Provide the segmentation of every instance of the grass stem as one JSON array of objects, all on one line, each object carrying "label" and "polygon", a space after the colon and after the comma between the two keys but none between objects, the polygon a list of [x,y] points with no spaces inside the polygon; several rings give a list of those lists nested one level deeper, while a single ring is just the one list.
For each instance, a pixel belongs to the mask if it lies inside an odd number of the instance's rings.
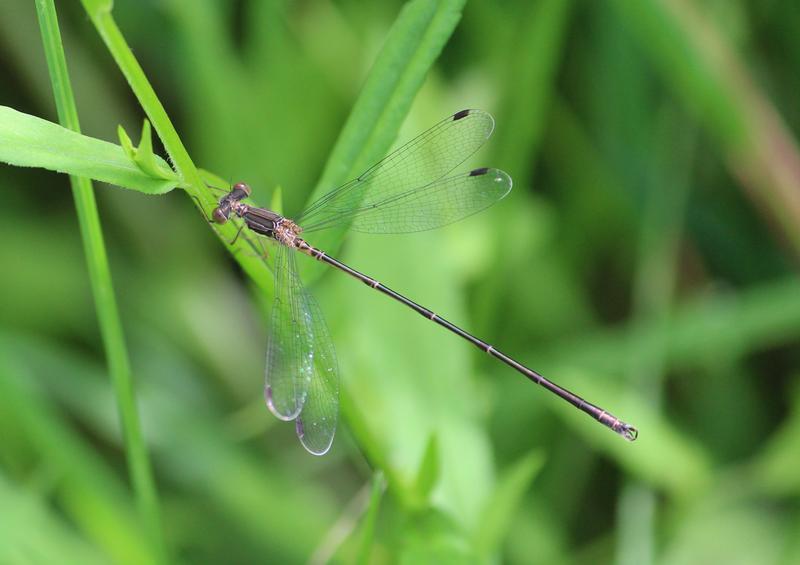
[{"label": "grass stem", "polygon": [[[110,270],[103,239],[101,225],[91,181],[86,178],[70,177],[99,325],[117,401],[120,420],[126,448],[129,472],[141,516],[147,527],[156,553],[166,558],[166,550],[162,535],[159,505],[152,471],[137,411],[130,364],[112,283]],[[36,0],[36,8],[60,123],[76,132],[80,131],[77,110],[70,82],[53,0]]]}]

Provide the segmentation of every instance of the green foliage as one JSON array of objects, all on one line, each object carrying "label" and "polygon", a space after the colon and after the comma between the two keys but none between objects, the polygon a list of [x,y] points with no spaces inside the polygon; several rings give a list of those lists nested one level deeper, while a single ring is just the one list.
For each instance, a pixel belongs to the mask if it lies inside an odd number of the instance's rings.
[{"label": "green foliage", "polygon": [[[0,169],[5,204],[0,213],[0,426],[0,562],[152,562],[166,559],[157,544],[144,542],[157,520],[142,520],[142,486],[125,471],[132,452],[116,407],[124,396],[109,383],[109,373],[135,375],[138,413],[160,496],[158,505],[167,554],[177,562],[375,563],[792,562],[800,555],[798,498],[800,289],[796,273],[798,208],[797,15],[785,3],[510,0],[308,3],[205,0],[131,3],[91,0],[59,5],[69,70],[42,64],[34,3],[15,0],[0,20],[1,64],[0,161],[16,166]],[[269,266],[244,237],[231,247],[236,225],[208,227],[206,216],[229,183],[244,180],[254,188],[254,201],[292,214],[442,117],[467,106],[487,109],[497,117],[496,132],[484,150],[464,165],[504,167],[516,181],[510,198],[478,216],[434,233],[384,238],[334,232],[308,235],[309,241],[384,282],[641,429],[640,439],[630,445],[503,366],[379,295],[313,261],[297,258],[328,320],[343,376],[341,418],[333,450],[323,458],[311,458],[297,445],[292,427],[270,417],[261,399],[266,318],[272,294]],[[125,335],[106,335],[111,285],[92,283],[92,261],[102,258],[99,220],[77,227],[64,178],[31,167],[80,176],[79,216],[88,218],[88,178],[133,190],[103,189],[99,202]],[[35,116],[51,118],[51,82],[59,88],[58,114],[83,123],[85,136]],[[48,62],[64,50],[53,17],[41,23]],[[145,116],[138,147],[125,133],[138,130]]]},{"label": "green foliage", "polygon": [[144,119],[141,137],[141,141],[139,147],[134,147],[130,138],[121,126],[118,127],[118,136],[123,149],[128,157],[145,173],[154,178],[161,178],[167,180],[176,178],[174,172],[164,166],[153,152],[150,123]]},{"label": "green foliage", "polygon": [[440,467],[438,446],[435,435],[432,435],[423,454],[419,470],[413,488],[415,492],[415,498],[425,504],[427,504],[432,490],[435,486],[439,478]]},{"label": "green foliage", "polygon": [[50,497],[57,500],[74,525],[105,554],[120,562],[131,563],[154,562],[155,556],[147,545],[141,543],[144,534],[134,513],[123,483],[99,454],[93,451],[87,440],[65,425],[33,380],[23,359],[17,358],[9,350],[10,342],[5,339],[2,345],[3,358],[1,386],[3,427],[12,430],[26,441],[18,445],[17,462],[38,461],[47,474],[53,477]]},{"label": "green foliage", "polygon": [[[403,7],[387,36],[382,48],[375,61],[323,170],[321,177],[308,200],[312,201],[357,175],[385,155],[397,137],[398,132],[424,80],[458,23],[465,0],[443,0],[435,2],[424,0],[412,0]],[[319,245],[336,253],[348,224],[344,223],[341,227],[321,235]],[[319,275],[323,267],[315,263],[310,263]]]},{"label": "green foliage", "polygon": [[133,154],[124,147],[82,135],[53,123],[0,105],[0,161],[16,166],[45,168],[54,171],[92,179],[149,194],[162,194],[171,190],[179,183],[175,174],[167,174],[168,166],[161,158],[152,155],[147,161],[135,160]]},{"label": "green foliage", "polygon": [[[147,544],[161,561],[165,560],[165,548],[161,526],[159,506],[147,449],[142,434],[134,393],[129,359],[115,296],[96,203],[89,179],[72,175],[71,181],[87,262],[87,268],[92,288],[99,326],[105,350],[111,381],[114,387],[119,417],[124,434],[127,463],[141,518],[148,531]],[[52,0],[39,0],[36,6],[47,62],[60,122],[73,131],[80,132],[80,126],[63,48],[54,4]],[[141,149],[134,154],[129,140],[125,151],[140,168],[148,173],[156,172],[148,126],[143,131]],[[175,176],[163,169],[156,176],[170,180]]]},{"label": "green foliage", "polygon": [[384,490],[384,481],[382,473],[378,472],[373,477],[371,488],[368,508],[364,515],[359,542],[358,549],[354,563],[363,564],[369,563],[371,550],[375,547],[375,529],[381,502]]},{"label": "green foliage", "polygon": [[474,544],[477,554],[487,560],[501,549],[502,543],[509,528],[517,512],[518,508],[535,475],[541,468],[544,462],[542,454],[535,453],[527,456],[509,467],[499,480],[495,490],[481,516],[481,522],[474,536]]}]

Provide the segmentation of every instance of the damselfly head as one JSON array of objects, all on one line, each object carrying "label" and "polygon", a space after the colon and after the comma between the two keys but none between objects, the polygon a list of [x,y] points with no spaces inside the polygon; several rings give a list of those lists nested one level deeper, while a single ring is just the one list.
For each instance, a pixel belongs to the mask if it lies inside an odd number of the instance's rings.
[{"label": "damselfly head", "polygon": [[227,222],[229,218],[230,208],[231,207],[227,206],[225,211],[220,207],[215,208],[212,213],[212,217],[215,222],[219,224],[223,224]]},{"label": "damselfly head", "polygon": [[251,194],[251,189],[248,184],[241,182],[237,182],[233,187],[231,193],[235,200],[240,200],[249,197]]}]

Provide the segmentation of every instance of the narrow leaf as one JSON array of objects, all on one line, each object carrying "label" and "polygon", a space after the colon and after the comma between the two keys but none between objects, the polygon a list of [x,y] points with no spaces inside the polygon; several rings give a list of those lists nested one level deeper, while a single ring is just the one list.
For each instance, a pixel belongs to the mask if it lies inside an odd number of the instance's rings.
[{"label": "narrow leaf", "polygon": [[155,178],[161,178],[166,180],[175,177],[174,172],[169,169],[165,169],[160,166],[156,156],[153,151],[150,121],[144,119],[139,148],[134,148],[134,154],[133,158],[137,165],[148,175]]},{"label": "narrow leaf", "polygon": [[[9,107],[0,106],[0,161],[17,166],[38,167],[100,181],[149,194],[164,194],[179,185],[176,175],[169,179],[155,178],[145,173],[142,169],[129,159],[122,147],[108,142],[82,135],[40,118],[19,112]],[[163,159],[156,157],[156,161],[166,170],[170,168]]]},{"label": "narrow leaf", "polygon": [[133,144],[132,141],[125,131],[121,125],[118,125],[117,130],[118,137],[120,141],[122,147],[129,159],[134,160],[135,156],[136,149]]},{"label": "narrow leaf", "polygon": [[[321,178],[312,195],[312,201],[366,169],[369,165],[383,157],[392,145],[417,93],[430,69],[458,23],[465,0],[441,0],[435,3],[428,0],[413,0],[405,5],[392,27],[386,40],[372,67],[358,98],[329,158]],[[329,230],[320,234],[315,241],[324,249],[337,250],[348,224],[343,224],[341,230]],[[310,268],[320,273],[319,265],[311,264]]]},{"label": "narrow leaf", "polygon": [[623,24],[631,30],[655,68],[677,95],[716,139],[727,159],[728,165],[760,212],[767,214],[767,223],[777,222],[796,252],[800,253],[800,195],[796,189],[800,180],[800,149],[795,136],[759,84],[761,69],[751,70],[741,62],[746,60],[727,39],[712,11],[702,9],[702,3],[682,2],[643,2],[635,0],[617,0],[612,2]]},{"label": "narrow leaf", "polygon": [[436,435],[432,434],[426,446],[414,486],[416,495],[420,503],[426,503],[434,486],[435,486],[439,478],[440,471],[438,441]]},{"label": "narrow leaf", "polygon": [[[66,562],[92,564],[106,563],[108,558],[86,540],[77,535],[73,528],[35,489],[14,483],[4,473],[0,473],[0,505],[4,510],[0,515],[0,563]],[[48,543],[42,543],[45,538]]]},{"label": "narrow leaf", "polygon": [[545,460],[541,453],[535,452],[524,457],[510,468],[501,478],[496,489],[482,514],[483,517],[475,536],[475,549],[478,554],[487,557],[497,551],[505,535],[524,494],[534,477],[541,468]]},{"label": "narrow leaf", "polygon": [[374,474],[368,507],[362,522],[359,546],[355,562],[360,565],[369,563],[370,552],[374,541],[377,518],[385,486],[383,474],[379,471]]},{"label": "narrow leaf", "polygon": [[278,185],[273,192],[271,200],[270,209],[280,214],[283,214],[283,204],[282,187]]},{"label": "narrow leaf", "polygon": [[19,359],[15,359],[4,337],[0,342],[0,422],[4,427],[13,426],[43,467],[53,469],[60,478],[53,496],[61,503],[64,512],[77,526],[78,530],[98,548],[120,563],[153,563],[157,561],[149,545],[142,542],[146,535],[135,515],[125,487],[96,451],[60,417],[52,405],[43,395],[34,376]]}]

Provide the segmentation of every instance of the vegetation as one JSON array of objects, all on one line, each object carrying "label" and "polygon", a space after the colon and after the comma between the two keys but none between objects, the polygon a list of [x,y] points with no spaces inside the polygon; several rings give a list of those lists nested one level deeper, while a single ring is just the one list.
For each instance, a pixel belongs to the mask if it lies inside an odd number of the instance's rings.
[{"label": "vegetation", "polygon": [[[800,281],[800,153],[796,141],[800,20],[792,2],[613,0],[314,2],[249,1],[63,2],[14,0],[0,19],[0,161],[4,204],[0,215],[0,562],[551,563],[788,563],[800,561],[800,387]],[[333,450],[322,458],[309,456],[294,438],[294,427],[272,418],[261,399],[266,319],[273,288],[268,264],[225,226],[215,234],[197,208],[215,204],[214,186],[246,179],[256,202],[294,214],[323,193],[358,174],[395,145],[461,108],[484,108],[498,119],[493,139],[464,166],[499,166],[515,179],[511,195],[488,211],[435,232],[387,237],[327,232],[309,241],[427,306],[640,428],[640,438],[629,444],[496,361],[341,274],[298,258],[331,328],[343,379],[341,419]]]}]

